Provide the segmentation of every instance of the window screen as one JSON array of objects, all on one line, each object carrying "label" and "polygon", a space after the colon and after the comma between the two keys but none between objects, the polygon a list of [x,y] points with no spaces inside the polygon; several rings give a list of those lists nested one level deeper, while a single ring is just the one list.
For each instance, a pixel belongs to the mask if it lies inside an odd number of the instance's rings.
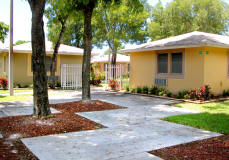
[{"label": "window screen", "polygon": [[182,73],[182,53],[172,53],[172,73]]},{"label": "window screen", "polygon": [[168,53],[161,53],[163,54],[158,54],[158,73],[168,73]]}]

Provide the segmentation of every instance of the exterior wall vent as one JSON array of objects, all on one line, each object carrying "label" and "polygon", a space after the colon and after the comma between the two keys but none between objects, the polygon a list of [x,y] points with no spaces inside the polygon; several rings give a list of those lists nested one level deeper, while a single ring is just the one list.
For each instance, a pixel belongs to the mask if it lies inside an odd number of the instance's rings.
[{"label": "exterior wall vent", "polygon": [[155,78],[155,83],[154,81],[155,85],[159,85],[166,86],[167,84],[167,79],[161,78]]}]

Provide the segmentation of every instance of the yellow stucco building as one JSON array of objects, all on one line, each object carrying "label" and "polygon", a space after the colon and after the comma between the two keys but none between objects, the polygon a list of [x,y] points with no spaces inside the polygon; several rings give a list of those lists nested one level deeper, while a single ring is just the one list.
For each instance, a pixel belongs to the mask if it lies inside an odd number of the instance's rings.
[{"label": "yellow stucco building", "polygon": [[210,85],[212,93],[216,95],[222,94],[223,90],[229,89],[229,37],[225,36],[195,31],[190,33],[147,43],[130,48],[124,49],[119,52],[130,53],[130,87],[145,86],[151,87],[155,85],[165,88],[171,92],[176,93],[185,89],[189,89],[198,88],[205,85]]},{"label": "yellow stucco building", "polygon": [[[14,46],[13,59],[13,76],[14,82],[15,84],[19,84],[23,86],[25,85],[32,84],[33,76],[31,64],[32,50],[31,46],[31,42],[27,43],[25,43],[20,45]],[[83,49],[75,47],[65,45],[61,44],[59,50],[58,57],[57,57],[56,78],[59,82],[60,81],[61,69],[61,65],[64,64],[82,64]],[[8,49],[6,48],[0,48],[0,76],[7,78],[8,78]],[[52,43],[50,42],[46,42],[46,67],[47,75],[51,74],[50,73],[51,55],[53,54]]]},{"label": "yellow stucco building", "polygon": [[[111,63],[111,57],[112,55],[108,56],[110,55],[96,55],[98,56],[93,56],[91,62],[92,64],[96,65],[95,70],[95,72],[100,73],[104,73],[106,69],[106,66]],[[130,67],[130,56],[123,55],[121,54],[117,54],[116,61],[116,65],[122,65],[125,70],[122,72],[128,72]],[[125,71],[126,70],[128,71]]]}]

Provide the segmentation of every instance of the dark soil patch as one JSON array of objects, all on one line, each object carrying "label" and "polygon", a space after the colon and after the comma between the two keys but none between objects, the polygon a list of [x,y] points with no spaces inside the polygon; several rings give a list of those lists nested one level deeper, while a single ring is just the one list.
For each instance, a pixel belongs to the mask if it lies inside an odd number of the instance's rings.
[{"label": "dark soil patch", "polygon": [[97,129],[106,127],[97,123],[85,118],[75,114],[75,112],[96,111],[116,109],[121,109],[121,107],[101,101],[97,101],[93,104],[81,104],[81,101],[66,103],[52,105],[50,106],[61,111],[63,113],[53,114],[46,118],[41,119],[31,116],[16,116],[0,118],[0,131],[4,137],[0,141],[0,159],[3,160],[37,160],[37,159],[26,147],[20,140],[22,138],[42,136],[54,134],[58,134],[63,133],[80,131]]},{"label": "dark soil patch", "polygon": [[120,106],[108,103],[101,101],[97,100],[92,104],[82,104],[81,101],[71,102],[67,103],[53,104],[52,103],[51,107],[56,109],[64,113],[68,113],[83,112],[99,111],[108,110],[118,109],[122,109],[125,107],[120,107]]},{"label": "dark soil patch", "polygon": [[150,153],[162,158],[166,160],[228,160],[229,158],[229,135],[223,135],[225,136],[221,136],[207,139],[203,140],[196,141],[189,143],[173,146],[156,150],[151,151]]}]

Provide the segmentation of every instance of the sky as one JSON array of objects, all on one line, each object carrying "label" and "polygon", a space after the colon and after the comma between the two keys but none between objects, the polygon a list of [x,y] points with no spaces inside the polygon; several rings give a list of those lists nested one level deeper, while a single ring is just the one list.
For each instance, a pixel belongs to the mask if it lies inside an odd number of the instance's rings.
[{"label": "sky", "polygon": [[[31,41],[31,12],[30,7],[27,1],[25,0],[14,0],[14,43],[19,40],[22,40]],[[10,0],[0,0],[0,21],[1,21],[9,25],[9,20],[10,12],[9,7],[10,9]],[[102,50],[95,48],[94,47],[94,52],[98,52],[102,53],[108,48],[104,46]],[[148,0],[148,2],[150,5],[154,5],[159,1],[157,0]],[[165,5],[171,1],[173,0],[161,0],[164,6]],[[44,24],[45,30],[45,34],[47,34],[47,29],[46,24],[47,20],[44,16],[44,18],[45,26]],[[8,38],[5,40],[5,44],[7,44],[9,43],[9,39]],[[224,0],[224,1],[229,3],[229,0]]]},{"label": "sky", "polygon": [[[31,12],[29,4],[26,0],[14,0],[14,20],[13,24],[14,28],[14,34],[13,32],[14,37],[13,39],[14,43],[19,40],[22,40],[31,41]],[[10,0],[0,0],[0,21],[1,21],[9,25],[10,9],[9,11],[10,5]],[[107,51],[108,47],[103,47],[103,49],[101,49],[93,48],[94,52],[98,52],[103,53],[106,49]],[[151,5],[155,5],[158,1],[159,0],[148,0],[148,1]],[[48,28],[47,30],[46,24],[47,20],[44,16],[44,20],[45,24],[44,26],[45,34],[47,34]],[[10,39],[6,38],[5,43],[4,45],[8,45]],[[172,0],[162,0],[162,3],[165,4]]]}]

